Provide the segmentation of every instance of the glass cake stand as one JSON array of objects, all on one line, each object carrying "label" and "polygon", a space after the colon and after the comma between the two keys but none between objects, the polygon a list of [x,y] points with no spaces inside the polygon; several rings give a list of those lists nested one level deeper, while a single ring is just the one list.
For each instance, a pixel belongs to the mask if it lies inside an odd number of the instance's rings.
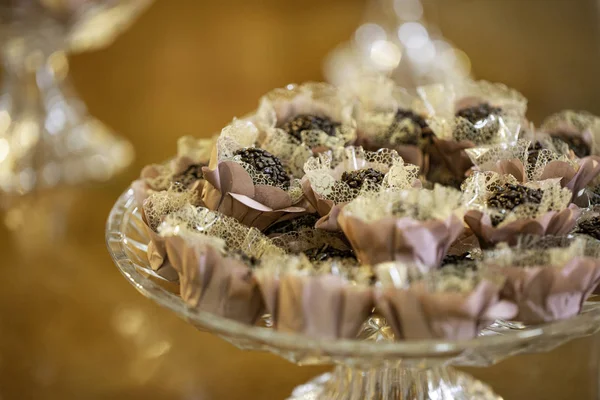
[{"label": "glass cake stand", "polygon": [[151,0],[0,0],[0,69],[4,71],[0,94],[0,192],[18,195],[52,187],[107,180],[129,165],[134,155],[133,146],[126,140],[116,135],[104,124],[89,114],[84,103],[76,93],[68,78],[68,67],[67,53],[94,50],[109,44],[134,21],[137,16],[150,4]]},{"label": "glass cake stand", "polygon": [[549,351],[573,339],[593,334],[600,330],[600,302],[587,302],[581,315],[571,319],[533,327],[510,323],[496,322],[475,339],[460,341],[431,340],[395,342],[385,340],[391,335],[382,319],[374,317],[366,323],[361,335],[364,340],[319,340],[296,334],[281,333],[264,326],[253,327],[187,307],[183,301],[169,289],[168,284],[152,271],[146,258],[148,239],[131,188],[121,195],[111,212],[107,223],[106,238],[108,249],[119,270],[140,293],[176,313],[199,329],[214,333],[241,349],[269,351],[300,365],[331,364],[336,366],[332,372],[320,376],[310,382],[295,389],[289,400],[384,400],[389,399],[434,400],[502,400],[487,385],[462,372],[457,371],[449,366],[489,366],[513,355]]}]

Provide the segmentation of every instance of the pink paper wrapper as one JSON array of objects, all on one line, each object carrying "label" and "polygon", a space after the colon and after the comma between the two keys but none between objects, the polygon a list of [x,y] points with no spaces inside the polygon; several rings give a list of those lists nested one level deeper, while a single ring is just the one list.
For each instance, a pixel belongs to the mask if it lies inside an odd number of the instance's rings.
[{"label": "pink paper wrapper", "polygon": [[273,317],[275,328],[280,331],[302,333],[313,337],[331,339],[356,338],[362,325],[371,313],[374,304],[372,289],[367,286],[355,286],[338,276],[328,275],[313,276],[297,275],[292,274],[277,277],[266,272],[257,277],[268,311]]},{"label": "pink paper wrapper", "polygon": [[508,160],[500,160],[493,164],[488,166],[483,166],[475,169],[482,171],[490,171],[495,172],[502,175],[511,175],[518,181],[523,183],[528,181],[527,174],[524,166],[521,160],[515,159]]},{"label": "pink paper wrapper", "polygon": [[[600,175],[600,157],[596,156],[590,156],[578,160],[579,168],[575,167],[567,162],[563,161],[551,161],[544,166],[538,180],[543,180],[560,178],[560,182],[561,186],[569,189],[573,194],[572,202],[580,196],[587,185]],[[520,182],[527,182],[528,180],[522,161],[517,159],[511,159],[509,160],[499,160],[495,164],[487,166],[483,166],[481,170],[496,172],[503,175],[508,174],[512,175]]]},{"label": "pink paper wrapper", "polygon": [[373,265],[390,261],[416,262],[433,269],[439,266],[453,242],[463,233],[464,226],[461,220],[453,215],[445,220],[436,220],[420,221],[406,217],[402,218],[388,217],[372,222],[366,222],[356,217],[341,213],[338,218],[338,222],[353,248],[360,263]]},{"label": "pink paper wrapper", "polygon": [[207,208],[218,211],[223,214],[234,218],[247,226],[254,227],[262,231],[275,223],[300,216],[311,211],[307,209],[306,201],[302,199],[294,205],[290,196],[285,190],[274,186],[266,185],[255,185],[247,171],[239,164],[233,161],[223,161],[218,163],[214,171],[207,167],[202,169],[206,180],[202,198]]},{"label": "pink paper wrapper", "polygon": [[150,238],[147,249],[147,255],[149,263],[153,271],[155,271],[158,275],[171,282],[176,282],[179,280],[177,273],[168,259],[165,244],[165,239],[156,233],[148,224],[145,214],[142,208],[142,217],[146,232]]},{"label": "pink paper wrapper", "polygon": [[460,142],[432,137],[432,144],[427,151],[430,157],[430,170],[437,168],[445,168],[457,179],[462,181],[465,177],[467,172],[473,165],[468,155],[464,150],[475,147],[474,143],[467,141],[460,141]]},{"label": "pink paper wrapper", "polygon": [[406,289],[391,287],[382,289],[376,292],[376,302],[377,310],[384,316],[394,332],[397,340],[417,340],[430,339],[463,340],[474,338],[484,328],[497,319],[510,319],[516,315],[516,306],[511,302],[499,300],[499,288],[490,282],[482,281],[469,293],[437,292],[429,292],[422,283],[417,283]]},{"label": "pink paper wrapper", "polygon": [[589,156],[582,159],[578,160],[579,165],[579,169],[575,169],[569,164],[563,161],[553,161],[547,164],[540,178],[541,180],[555,178],[562,178],[560,182],[562,186],[567,188],[573,192],[573,201],[581,195],[586,186],[594,180],[600,173],[600,157],[596,156]]},{"label": "pink paper wrapper", "polygon": [[311,182],[305,178],[302,181],[302,187],[305,198],[321,217],[317,222],[315,226],[316,228],[334,232],[341,230],[337,221],[337,217],[345,204],[345,203],[338,204],[336,205],[333,200],[326,199],[312,189]]},{"label": "pink paper wrapper", "polygon": [[[385,149],[375,152],[366,151],[361,147],[354,147],[350,146],[337,150],[344,155],[330,153],[309,159],[304,167],[306,174],[301,181],[304,197],[322,218],[316,224],[316,228],[332,231],[340,231],[337,221],[337,216],[346,204],[362,194],[377,192],[389,187],[398,188],[406,188],[421,187],[421,182],[418,178],[418,167],[408,164],[393,150]],[[351,174],[369,168],[373,169],[383,175],[383,180],[378,184],[368,181],[363,182],[360,188],[349,186],[343,177],[347,173]]]},{"label": "pink paper wrapper", "polygon": [[563,110],[548,117],[543,121],[540,130],[554,137],[560,137],[568,142],[574,138],[580,140],[588,147],[588,154],[592,154],[599,155],[599,144],[596,138],[600,128],[600,119],[596,116],[587,112],[579,112],[571,110]]},{"label": "pink paper wrapper", "polygon": [[[139,179],[135,180],[131,185],[134,192],[134,197],[138,206],[142,207],[145,200],[154,192],[159,191],[168,190],[174,178],[180,175],[193,165],[199,164],[187,156],[179,156],[172,160],[168,165],[152,164],[143,168]],[[196,192],[198,201],[195,205],[202,205],[200,201],[204,183],[204,179],[198,179],[189,182],[185,189]],[[208,164],[208,159],[206,162],[201,164]],[[163,179],[156,179],[160,177]]]},{"label": "pink paper wrapper", "polygon": [[139,207],[142,207],[144,202],[153,191],[160,190],[165,190],[169,188],[159,188],[151,185],[150,181],[156,178],[161,175],[162,171],[165,167],[161,165],[155,164],[151,164],[143,168],[140,175],[140,179],[135,180],[131,185],[134,192],[134,197]]},{"label": "pink paper wrapper", "polygon": [[227,318],[253,325],[263,315],[264,305],[257,283],[252,274],[250,268],[241,261],[224,255],[210,245],[198,244],[187,244],[181,237],[165,237],[167,253],[179,275],[180,281],[180,294],[182,298],[189,306]]},{"label": "pink paper wrapper", "polygon": [[515,302],[518,307],[517,320],[527,324],[535,324],[570,318],[580,313],[583,304],[600,282],[600,260],[587,257],[576,257],[561,268],[549,266],[534,266],[528,267],[516,266],[500,267],[490,266],[491,269],[504,275],[507,279],[501,294],[503,298]]},{"label": "pink paper wrapper", "polygon": [[527,218],[516,220],[500,226],[492,226],[490,215],[478,210],[469,210],[465,215],[464,219],[466,223],[477,237],[483,249],[498,243],[506,242],[514,246],[517,242],[519,237],[523,235],[531,235],[542,236],[551,235],[558,236],[568,234],[575,226],[577,220],[582,212],[576,205],[572,204],[569,207],[561,211],[550,211],[536,218]]}]

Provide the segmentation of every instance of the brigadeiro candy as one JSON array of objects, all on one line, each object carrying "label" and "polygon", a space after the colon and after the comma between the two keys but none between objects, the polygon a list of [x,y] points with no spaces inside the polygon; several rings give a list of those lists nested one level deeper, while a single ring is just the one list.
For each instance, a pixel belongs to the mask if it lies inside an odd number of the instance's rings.
[{"label": "brigadeiro candy", "polygon": [[581,218],[577,221],[577,225],[574,230],[574,233],[588,236],[595,239],[600,241],[600,207],[595,206],[583,212]]},{"label": "brigadeiro candy", "polygon": [[[250,260],[258,260],[266,253],[284,254],[284,250],[276,246],[271,239],[255,228],[246,226],[235,219],[203,207],[198,207],[188,204],[171,213],[165,217],[158,228],[161,236],[175,239],[181,237],[193,237],[198,234],[214,237],[223,240],[227,252],[231,255],[243,259],[251,264]],[[173,259],[172,264],[177,270],[178,260]],[[167,243],[167,251],[169,254],[169,243]]]},{"label": "brigadeiro candy", "polygon": [[434,85],[417,88],[421,101],[420,109],[429,114],[428,123],[433,132],[432,143],[428,151],[430,155],[430,179],[442,183],[454,182],[448,174],[461,183],[466,172],[472,165],[465,149],[499,143],[511,143],[517,140],[522,127],[528,124],[525,118],[527,101],[520,93],[503,85],[482,81],[466,81],[450,85]]},{"label": "brigadeiro candy", "polygon": [[161,223],[172,214],[177,212],[183,208],[190,206],[196,202],[197,193],[194,191],[184,191],[184,192],[168,190],[151,193],[148,198],[144,201],[142,209],[142,219],[144,223],[144,227],[150,239],[147,249],[147,255],[149,263],[153,271],[169,281],[177,281],[177,276],[170,261],[167,256],[166,246],[164,238],[159,235],[158,230]]},{"label": "brigadeiro candy", "polygon": [[353,107],[352,101],[341,93],[336,87],[322,83],[306,83],[301,85],[289,85],[285,88],[275,89],[261,98],[259,107],[253,119],[260,130],[259,141],[262,148],[282,158],[286,159],[288,171],[296,178],[302,177],[303,173],[302,168],[307,159],[316,153],[349,145],[354,143],[356,139],[356,123],[352,115]]},{"label": "brigadeiro candy", "polygon": [[530,248],[526,246],[519,246],[512,248],[502,248],[489,252],[484,252],[484,262],[480,265],[483,270],[492,271],[503,275],[507,279],[501,291],[501,297],[515,303],[518,307],[518,313],[515,319],[527,324],[535,324],[570,318],[578,314],[581,310],[583,304],[600,282],[600,260],[582,255],[584,247],[575,241],[571,246],[552,248]]},{"label": "brigadeiro candy", "polygon": [[181,298],[191,307],[253,325],[265,312],[262,298],[252,271],[260,267],[262,258],[267,256],[284,255],[284,251],[273,244],[271,240],[254,228],[247,227],[234,219],[202,207],[195,207],[188,204],[164,218],[158,229],[159,234],[163,241],[169,260],[179,276]]},{"label": "brigadeiro candy", "polygon": [[312,263],[320,263],[328,261],[336,261],[341,268],[345,266],[352,267],[357,266],[358,264],[355,254],[345,238],[341,233],[330,232],[318,229],[306,229],[299,231],[286,233],[273,238],[273,243],[280,248],[291,254],[305,254]]},{"label": "brigadeiro candy", "polygon": [[[255,279],[251,272],[253,267],[250,256],[240,257],[237,253],[227,254],[224,242],[218,238],[198,234],[185,237],[171,245],[170,252],[176,251],[179,261],[178,270],[180,285],[180,293],[183,300],[191,307],[227,318],[253,325],[264,313],[263,301]],[[165,240],[170,240],[168,235]]]},{"label": "brigadeiro candy", "polygon": [[285,170],[280,159],[263,149],[253,147],[259,132],[250,121],[235,121],[225,128],[218,139],[215,152],[209,166],[202,169],[206,181],[202,199],[207,208],[235,218],[246,225],[265,230],[275,223],[300,216],[308,213],[299,180],[292,180]]},{"label": "brigadeiro candy", "polygon": [[511,146],[500,145],[490,146],[484,149],[471,149],[467,151],[477,171],[491,171],[503,174],[511,174],[521,183],[551,179],[559,179],[561,186],[569,189],[572,193],[572,200],[579,204],[579,198],[588,202],[587,196],[583,197],[584,189],[596,178],[600,175],[600,156],[590,156],[580,159],[553,151],[551,147],[544,148],[539,142],[530,142],[526,140],[520,140]]},{"label": "brigadeiro candy", "polygon": [[488,247],[500,242],[507,242],[514,244],[521,235],[560,235],[569,233],[573,228],[581,212],[578,207],[570,203],[571,193],[568,189],[560,187],[560,183],[555,180],[550,180],[521,184],[511,175],[502,175],[491,172],[475,172],[465,183],[465,206],[470,209],[466,212],[464,219],[472,231],[478,238],[482,247]]},{"label": "brigadeiro candy", "polygon": [[187,136],[179,139],[178,142],[177,156],[169,162],[164,164],[152,164],[143,168],[139,179],[133,182],[132,186],[137,203],[141,207],[145,199],[151,194],[158,191],[165,191],[172,187],[176,190],[188,190],[197,192],[196,200],[200,202],[204,181],[202,167],[207,166],[209,162],[213,148],[217,140],[217,136],[207,139],[197,139]]},{"label": "brigadeiro candy", "polygon": [[388,263],[377,266],[377,274],[383,285],[375,293],[377,310],[384,316],[394,332],[396,340],[414,340],[433,339],[462,340],[474,338],[483,329],[497,319],[510,319],[516,315],[516,306],[509,301],[501,300],[499,294],[503,281],[502,276],[483,276],[470,269],[458,269],[451,267],[425,273],[411,272],[415,268],[399,263]]},{"label": "brigadeiro candy", "polygon": [[273,185],[288,189],[290,185],[290,177],[285,170],[280,159],[279,158],[260,148],[249,147],[239,149],[234,152],[234,158],[251,167],[259,174],[264,174],[266,177]]},{"label": "brigadeiro candy", "polygon": [[475,269],[477,262],[472,253],[470,252],[465,252],[460,254],[449,254],[442,260],[441,265],[442,268],[450,266],[453,266],[458,268],[462,268]]},{"label": "brigadeiro candy", "polygon": [[282,221],[272,225],[267,229],[264,233],[270,237],[275,237],[292,232],[296,232],[314,228],[316,223],[320,219],[320,215],[316,213],[303,215],[292,219]]},{"label": "brigadeiro candy", "polygon": [[336,130],[340,128],[340,123],[332,121],[329,117],[323,116],[324,117],[308,114],[299,114],[281,125],[281,129],[283,130],[293,137],[299,142],[303,142],[302,132],[318,131],[322,132],[331,137],[336,137]]},{"label": "brigadeiro candy", "polygon": [[[319,272],[312,269],[305,256],[293,256],[289,255],[265,259],[262,266],[255,274],[267,308],[273,319],[274,328],[279,331],[301,333],[317,338],[340,339],[351,339],[356,338],[361,327],[373,310],[373,289],[368,279],[351,281],[342,276]],[[300,264],[306,264],[303,268]]]},{"label": "brigadeiro candy", "polygon": [[322,217],[316,224],[316,228],[339,232],[337,217],[341,209],[361,193],[376,192],[390,188],[397,189],[420,187],[421,183],[418,179],[418,167],[404,163],[402,159],[394,150],[384,149],[374,152],[364,151],[362,147],[349,147],[340,149],[336,152],[328,152],[309,159],[304,167],[305,175],[301,182],[305,198]]},{"label": "brigadeiro candy", "polygon": [[391,79],[381,76],[375,76],[346,83],[341,89],[356,100],[355,117],[357,125],[357,144],[370,151],[374,151],[384,148],[395,150],[408,163],[418,166],[422,173],[426,173],[428,164],[428,157],[425,151],[430,141],[432,133],[424,116],[414,109],[415,98],[399,87]]},{"label": "brigadeiro candy", "polygon": [[596,215],[579,222],[577,228],[575,232],[578,233],[588,235],[600,241],[600,216]]},{"label": "brigadeiro candy", "polygon": [[373,194],[361,195],[344,207],[338,217],[338,223],[348,239],[361,263],[372,265],[389,261],[401,261],[418,263],[425,269],[437,268],[452,244],[461,234],[464,229],[462,220],[461,195],[457,190],[436,185],[433,190],[421,189],[408,189],[397,191],[391,190]]},{"label": "brigadeiro candy", "polygon": [[[487,201],[487,206],[494,209],[505,211],[511,211],[521,205],[540,205],[542,201],[543,195],[543,189],[527,187],[523,185],[511,183],[504,183],[490,188],[491,190],[490,196]],[[492,219],[492,224],[496,226],[503,221],[503,214],[494,215]]]},{"label": "brigadeiro candy", "polygon": [[356,339],[373,312],[384,315],[397,340],[439,339],[456,341],[475,337],[496,319],[516,319],[529,325],[573,317],[600,282],[600,211],[590,205],[600,201],[600,154],[597,136],[600,119],[589,114],[566,111],[550,116],[538,130],[524,118],[527,103],[521,94],[501,84],[468,81],[420,87],[412,95],[385,77],[371,77],[347,83],[341,88],[317,83],[290,85],[262,96],[257,111],[226,126],[215,139],[181,138],[175,159],[146,167],[132,186],[149,239],[146,255],[150,264],[147,275],[175,286],[188,307],[252,325],[269,315],[273,329],[327,339]]},{"label": "brigadeiro candy", "polygon": [[580,112],[569,110],[565,110],[550,116],[544,120],[540,128],[541,131],[566,143],[577,157],[582,158],[591,155],[600,155],[600,145],[598,136],[600,133],[600,118],[597,117],[587,112]]}]

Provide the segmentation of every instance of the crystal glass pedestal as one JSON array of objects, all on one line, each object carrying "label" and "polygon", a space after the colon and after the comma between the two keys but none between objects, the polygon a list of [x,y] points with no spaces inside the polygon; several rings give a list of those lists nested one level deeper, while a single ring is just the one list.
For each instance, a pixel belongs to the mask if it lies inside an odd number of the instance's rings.
[{"label": "crystal glass pedestal", "polygon": [[586,303],[581,314],[571,319],[530,327],[515,323],[498,321],[483,331],[478,338],[461,341],[429,340],[390,342],[389,328],[383,319],[375,316],[367,322],[357,340],[320,340],[296,334],[281,333],[264,326],[249,326],[188,307],[151,269],[146,257],[148,238],[133,196],[133,189],[129,189],[119,199],[112,210],[107,223],[106,238],[109,251],[120,272],[139,292],[175,313],[199,329],[211,332],[244,350],[269,351],[300,365],[335,364],[333,372],[318,377],[294,390],[289,400],[495,400],[502,400],[487,385],[462,372],[455,370],[450,366],[488,366],[517,354],[549,351],[571,340],[600,331],[600,303],[592,301]]},{"label": "crystal glass pedestal", "polygon": [[445,400],[501,400],[488,386],[464,373],[451,368],[439,367],[424,370],[406,369],[399,367],[387,367],[365,369],[337,366],[332,373],[323,374],[310,382],[296,388],[288,400],[355,400],[370,399],[424,400],[428,399]]},{"label": "crystal glass pedestal", "polygon": [[88,114],[86,107],[73,90],[68,79],[67,52],[93,49],[108,43],[148,4],[149,0],[83,0],[68,3],[31,0],[8,0],[0,5],[0,55],[2,59],[3,80],[0,89],[0,191],[12,194],[22,194],[33,190],[92,181],[105,181],[130,164],[133,158],[133,148],[127,141],[114,135],[106,126]]}]

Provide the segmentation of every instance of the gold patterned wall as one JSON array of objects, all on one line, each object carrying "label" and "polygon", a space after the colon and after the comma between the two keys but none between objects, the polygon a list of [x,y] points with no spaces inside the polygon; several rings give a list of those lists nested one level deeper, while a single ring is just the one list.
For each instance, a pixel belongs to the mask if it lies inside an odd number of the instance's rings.
[{"label": "gold patterned wall", "polygon": [[[71,56],[71,77],[92,113],[132,141],[138,154],[135,165],[112,183],[45,194],[20,200],[3,216],[4,227],[0,231],[4,288],[0,292],[0,399],[203,399],[284,399],[291,389],[324,369],[297,367],[271,355],[242,352],[214,336],[200,332],[138,294],[115,270],[104,245],[104,223],[112,203],[144,164],[165,159],[174,153],[176,137],[187,134],[207,137],[235,117],[255,108],[258,97],[269,89],[292,82],[321,79],[322,58],[338,43],[349,38],[362,19],[363,0],[222,0],[159,0],[108,49]],[[591,0],[427,0],[426,17],[441,28],[445,36],[469,54],[476,76],[505,82],[523,91],[530,99],[534,119],[564,107],[584,108],[600,114],[600,54],[597,4]],[[516,357],[490,368],[468,370],[477,377],[485,380],[507,399],[598,399],[598,371],[599,337],[578,340],[548,354]]]}]

